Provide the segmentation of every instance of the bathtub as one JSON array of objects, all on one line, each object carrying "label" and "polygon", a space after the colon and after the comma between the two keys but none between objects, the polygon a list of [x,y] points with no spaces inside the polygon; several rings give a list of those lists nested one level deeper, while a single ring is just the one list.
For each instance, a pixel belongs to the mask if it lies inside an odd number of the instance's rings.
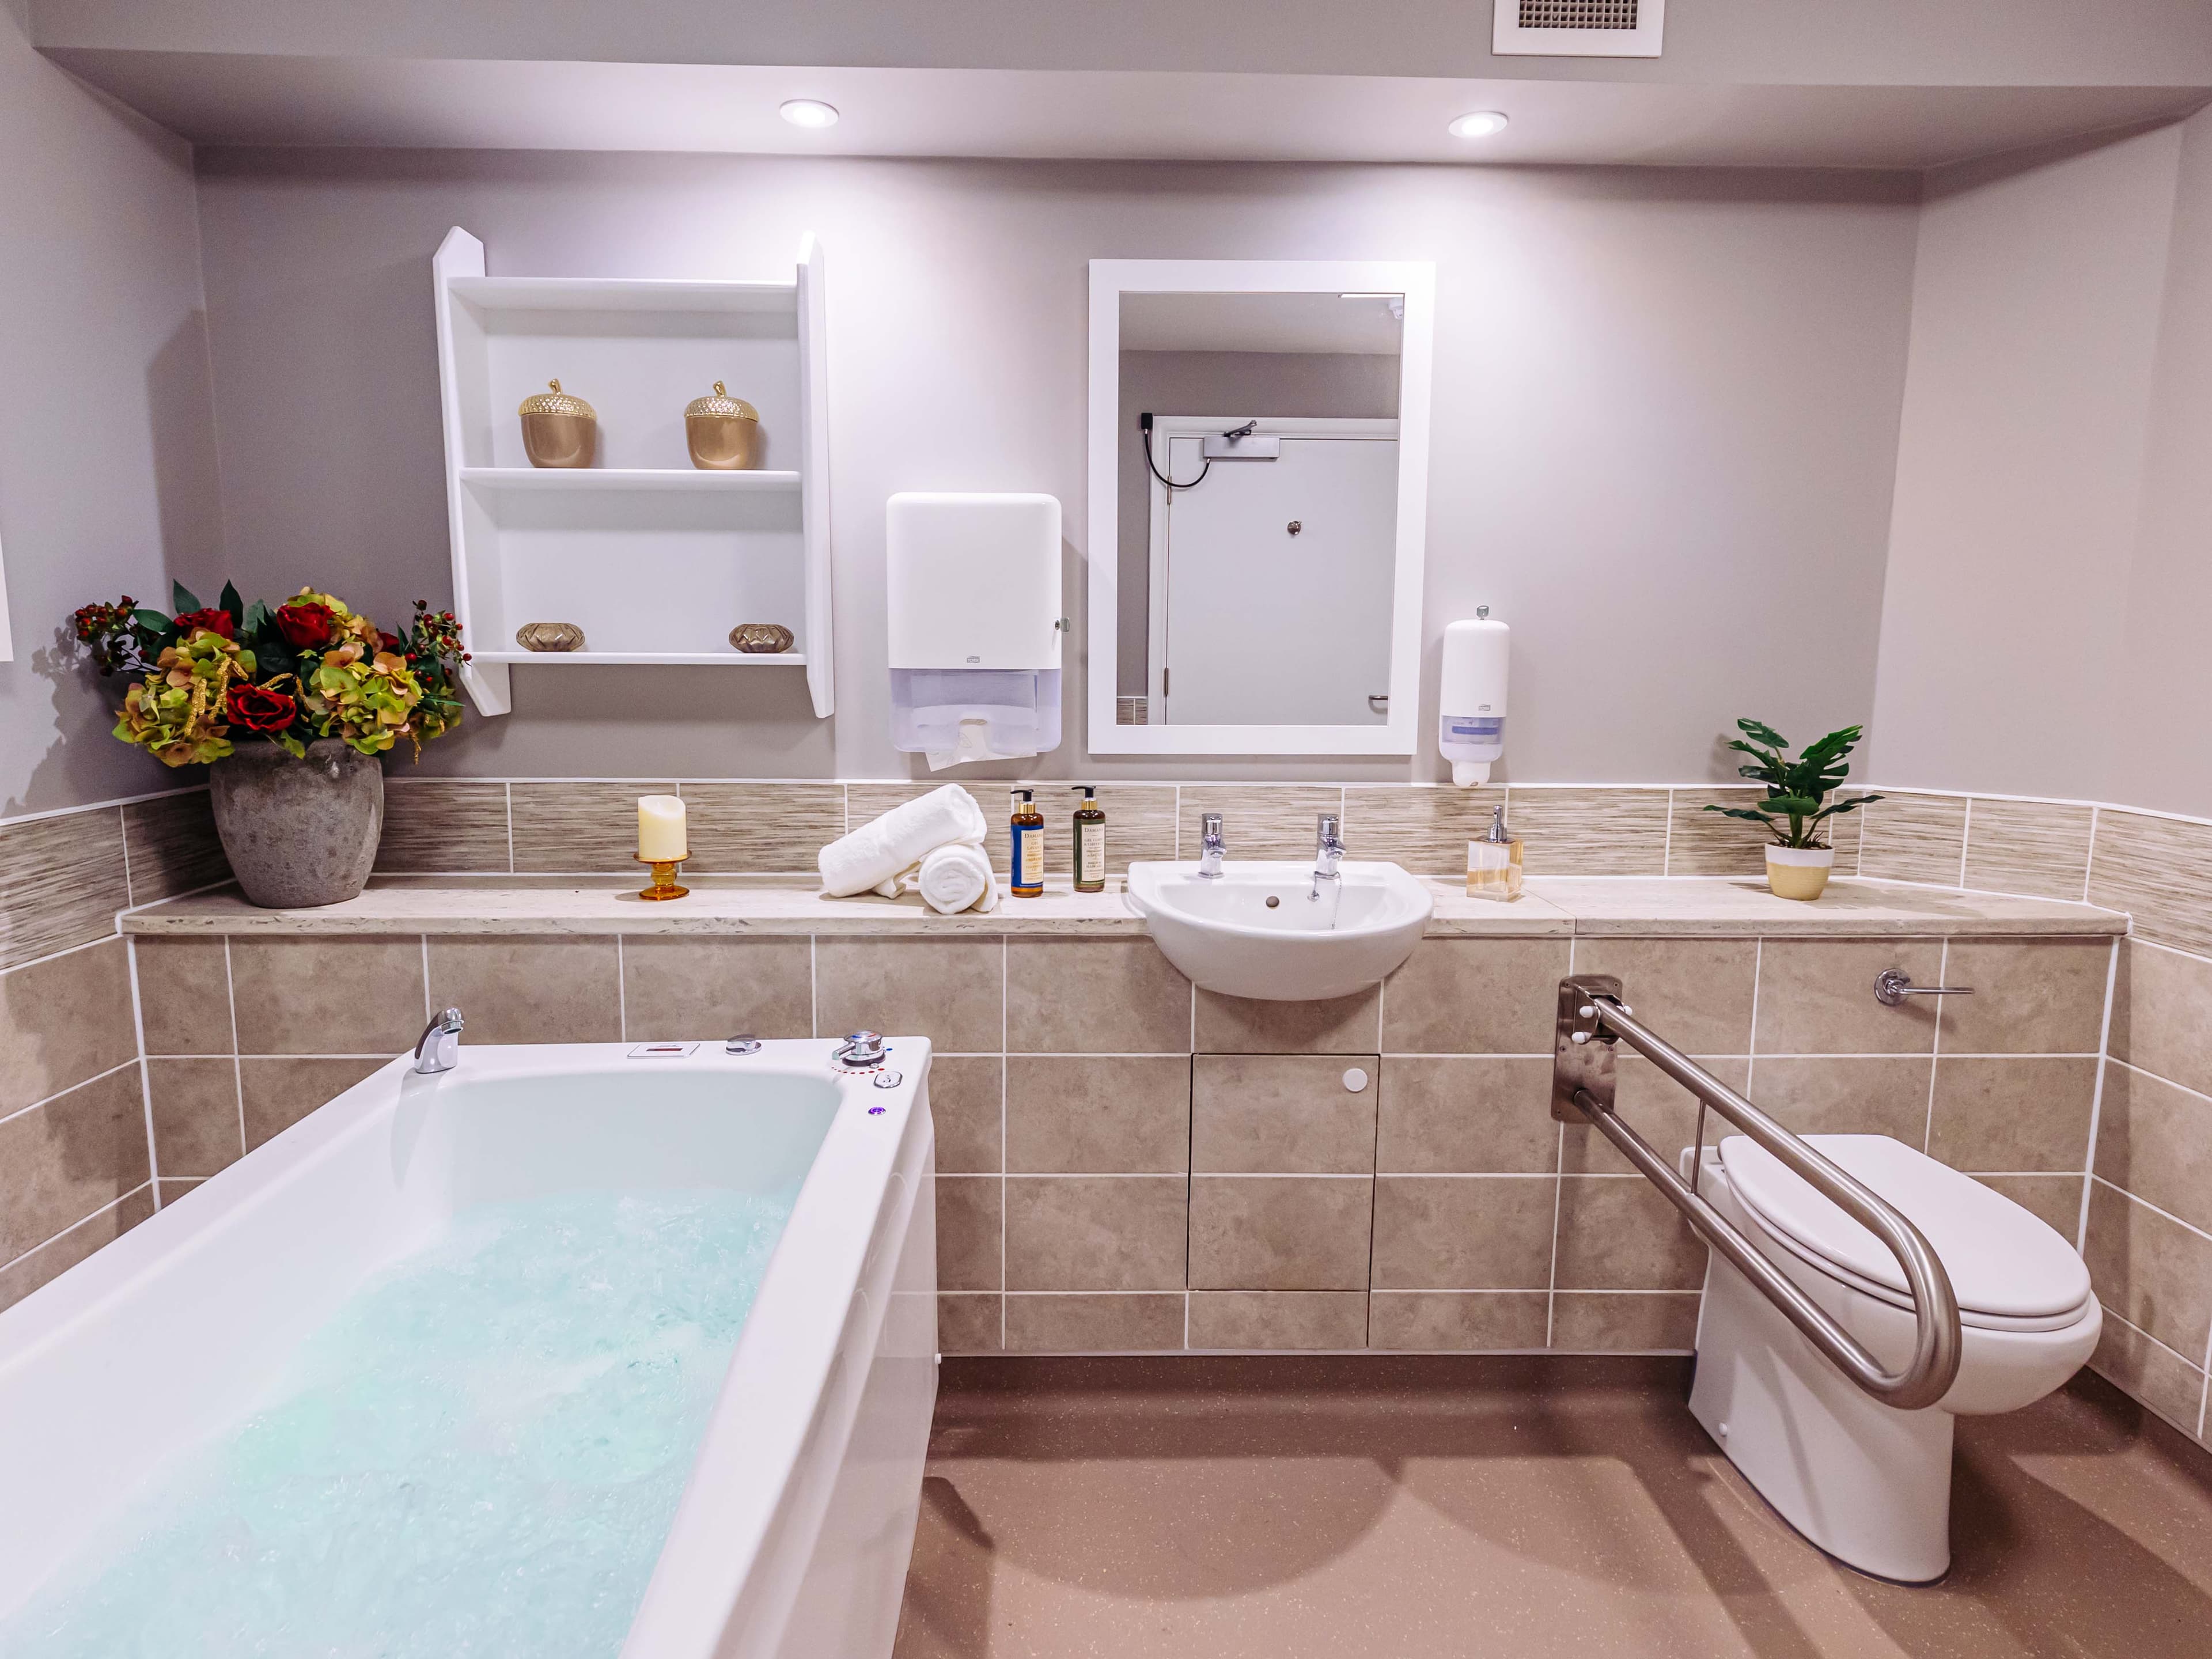
[{"label": "bathtub", "polygon": [[661,1055],[641,1045],[465,1046],[454,1071],[422,1077],[398,1060],[0,1316],[0,1620],[16,1609],[123,1510],[155,1466],[238,1422],[283,1360],[374,1271],[433,1236],[465,1206],[566,1192],[710,1188],[798,1194],[744,1328],[622,1655],[627,1659],[752,1659],[776,1655],[878,1659],[890,1652],[914,1531],[935,1384],[933,1157],[926,1039],[895,1038],[888,1063],[902,1081],[833,1071],[829,1042],[772,1042],[752,1055],[727,1055],[719,1041]]}]

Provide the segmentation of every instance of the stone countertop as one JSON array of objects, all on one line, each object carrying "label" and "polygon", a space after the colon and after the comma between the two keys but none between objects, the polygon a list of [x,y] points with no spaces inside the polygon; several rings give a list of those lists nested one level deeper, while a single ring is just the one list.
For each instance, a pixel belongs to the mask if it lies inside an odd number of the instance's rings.
[{"label": "stone countertop", "polygon": [[[607,934],[1142,935],[1145,924],[1127,904],[1118,878],[1101,895],[1074,894],[1066,877],[1049,881],[1041,899],[1003,899],[995,912],[938,916],[915,897],[829,899],[798,878],[693,877],[687,898],[650,903],[637,897],[635,879],[503,876],[380,877],[356,900],[313,909],[269,910],[250,906],[233,887],[189,896],[123,914],[122,931],[141,936],[603,935]],[[1430,937],[1661,936],[1693,938],[2121,934],[2130,925],[2125,914],[2081,904],[1853,878],[1837,879],[1814,904],[1776,899],[1759,878],[1530,878],[1524,897],[1510,904],[1469,898],[1451,881],[1427,880],[1437,898]]]}]

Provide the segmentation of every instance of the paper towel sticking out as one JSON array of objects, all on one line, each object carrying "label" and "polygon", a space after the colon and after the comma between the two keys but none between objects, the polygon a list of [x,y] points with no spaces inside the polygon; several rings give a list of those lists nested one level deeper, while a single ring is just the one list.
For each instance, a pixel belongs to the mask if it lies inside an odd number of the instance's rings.
[{"label": "paper towel sticking out", "polygon": [[981,718],[963,718],[959,722],[957,744],[955,749],[927,750],[927,759],[933,772],[957,765],[993,760],[1033,758],[1036,750],[1026,750],[996,752],[991,746],[992,723]]}]

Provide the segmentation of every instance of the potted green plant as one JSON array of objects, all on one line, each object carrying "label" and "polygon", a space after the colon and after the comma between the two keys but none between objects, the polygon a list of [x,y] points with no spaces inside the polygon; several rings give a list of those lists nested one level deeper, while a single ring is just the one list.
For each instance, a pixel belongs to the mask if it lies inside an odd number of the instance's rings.
[{"label": "potted green plant", "polygon": [[233,871],[249,901],[271,908],[333,903],[359,894],[373,866],[384,816],[381,758],[405,738],[419,758],[421,744],[451,731],[460,720],[461,630],[450,612],[432,612],[422,600],[405,635],[386,634],[333,596],[305,588],[282,605],[246,604],[227,582],[217,604],[207,606],[179,583],[173,586],[173,615],[140,606],[131,598],[82,607],[72,617],[74,630],[102,675],[129,678],[113,735],[173,767],[208,763],[214,817]]},{"label": "potted green plant", "polygon": [[1754,720],[1741,719],[1735,723],[1744,736],[1729,741],[1729,748],[1753,757],[1753,763],[1739,766],[1739,775],[1765,786],[1767,798],[1748,809],[1709,805],[1705,810],[1763,825],[1773,838],[1765,848],[1769,887],[1779,897],[1808,902],[1820,897],[1832,870],[1834,853],[1823,826],[1828,820],[1882,799],[1874,793],[1831,799],[1848,773],[1848,757],[1863,732],[1858,725],[1828,733],[1791,758],[1789,741],[1772,728]]}]

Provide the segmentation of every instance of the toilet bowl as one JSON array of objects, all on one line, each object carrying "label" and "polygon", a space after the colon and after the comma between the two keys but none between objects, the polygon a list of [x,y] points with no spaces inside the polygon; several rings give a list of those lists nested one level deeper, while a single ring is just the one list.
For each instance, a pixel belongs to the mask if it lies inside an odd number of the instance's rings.
[{"label": "toilet bowl", "polygon": [[[2084,1262],[2063,1237],[2018,1204],[1888,1136],[1816,1134],[1805,1140],[1905,1215],[1925,1237],[1949,1275],[1960,1311],[1963,1355],[1954,1385],[1934,1407],[1901,1412],[1857,1389],[1718,1251],[1710,1256],[1700,1317],[1691,1410],[1751,1485],[1796,1528],[1827,1553],[1863,1572],[1903,1583],[1931,1583],[1947,1571],[1954,1418],[2017,1410],[2060,1387],[2094,1352],[2103,1318]],[[1878,1239],[1755,1143],[1738,1135],[1704,1149],[1698,1189],[1730,1223],[1889,1370],[1902,1370],[1911,1352],[1916,1318],[1900,1267]]]}]

